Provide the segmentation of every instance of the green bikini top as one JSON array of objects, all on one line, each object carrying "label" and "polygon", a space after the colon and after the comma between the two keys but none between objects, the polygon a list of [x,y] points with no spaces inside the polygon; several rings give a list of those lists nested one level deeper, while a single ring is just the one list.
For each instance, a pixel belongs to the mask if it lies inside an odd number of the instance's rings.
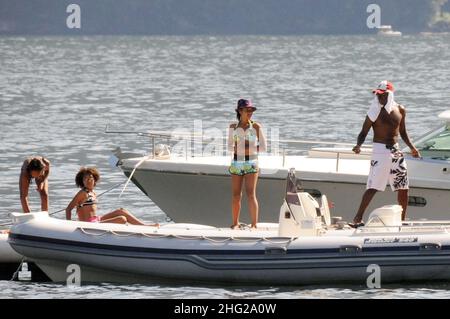
[{"label": "green bikini top", "polygon": [[[245,130],[244,131],[244,137],[245,141],[252,142],[253,142],[257,141],[258,137],[257,136],[256,131],[253,127],[253,121],[249,121],[249,128]],[[235,143],[239,143],[242,137],[242,133],[240,136],[237,130],[239,122],[234,129],[233,134],[233,140]]]}]

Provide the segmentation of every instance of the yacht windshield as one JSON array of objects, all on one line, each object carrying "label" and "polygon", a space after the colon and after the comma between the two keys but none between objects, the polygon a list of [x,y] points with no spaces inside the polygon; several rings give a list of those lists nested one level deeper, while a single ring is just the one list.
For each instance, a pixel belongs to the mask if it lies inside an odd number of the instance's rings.
[{"label": "yacht windshield", "polygon": [[426,157],[436,159],[441,159],[450,160],[450,127],[447,125],[444,130],[440,130],[436,135],[430,137],[417,145],[417,147],[420,151],[423,157]]}]

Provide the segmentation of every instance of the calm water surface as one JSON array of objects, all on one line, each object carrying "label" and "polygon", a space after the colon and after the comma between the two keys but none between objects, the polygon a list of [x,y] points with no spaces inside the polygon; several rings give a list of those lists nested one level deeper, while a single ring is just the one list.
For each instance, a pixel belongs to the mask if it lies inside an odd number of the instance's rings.
[{"label": "calm water surface", "polygon": [[[371,98],[371,90],[380,80],[389,79],[395,84],[397,101],[408,108],[407,125],[413,140],[440,123],[436,114],[450,108],[450,35],[416,36],[385,38],[372,36],[227,37],[0,37],[0,222],[8,221],[8,212],[20,211],[18,187],[19,171],[24,158],[37,154],[47,156],[53,163],[50,180],[51,212],[64,209],[77,190],[74,184],[74,177],[80,166],[91,165],[99,167],[102,178],[97,190],[101,192],[125,180],[123,173],[107,164],[110,151],[120,145],[124,151],[147,152],[150,146],[148,139],[134,135],[104,134],[105,126],[110,123],[111,129],[136,131],[186,129],[193,130],[194,120],[202,120],[203,129],[214,128],[225,129],[234,118],[235,101],[241,97],[250,97],[259,108],[253,117],[264,125],[279,129],[282,139],[323,139],[354,143]],[[73,288],[52,284],[23,283],[0,281],[0,298],[314,298],[449,298],[448,284],[426,284],[369,290],[364,287],[240,287],[185,285],[101,285]],[[101,197],[100,213],[122,206],[146,220],[165,221],[165,214],[134,186],[130,185],[119,200],[119,187]],[[40,208],[37,192],[30,191],[33,209]],[[63,212],[56,215],[63,218]]]}]

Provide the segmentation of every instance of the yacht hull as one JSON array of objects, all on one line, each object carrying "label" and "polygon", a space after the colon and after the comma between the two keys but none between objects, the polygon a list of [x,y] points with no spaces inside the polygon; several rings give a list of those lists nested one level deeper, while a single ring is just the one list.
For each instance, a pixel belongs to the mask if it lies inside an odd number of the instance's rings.
[{"label": "yacht hull", "polygon": [[[177,222],[204,223],[217,226],[226,226],[231,224],[231,179],[229,175],[211,174],[201,174],[185,172],[177,172],[146,169],[137,169],[132,178],[133,182],[159,207],[172,219]],[[322,179],[307,179],[302,176],[311,174],[298,170],[298,177],[305,189],[314,193],[326,194],[332,206],[331,211],[331,216],[340,216],[347,221],[352,221],[366,187],[366,176],[357,177],[358,181],[351,182]],[[409,194],[410,198],[426,199],[426,206],[417,206],[409,205],[406,217],[413,219],[427,218],[432,219],[450,219],[450,191],[445,189],[411,187]],[[259,204],[259,221],[277,222],[279,208],[284,198],[286,172],[276,176],[260,176],[257,188],[257,196]],[[397,193],[391,191],[389,185],[385,191],[377,193],[366,211],[367,213],[380,206],[397,203]],[[249,223],[250,219],[244,189],[240,218],[242,222]],[[125,175],[129,176],[130,172],[125,170]]]}]

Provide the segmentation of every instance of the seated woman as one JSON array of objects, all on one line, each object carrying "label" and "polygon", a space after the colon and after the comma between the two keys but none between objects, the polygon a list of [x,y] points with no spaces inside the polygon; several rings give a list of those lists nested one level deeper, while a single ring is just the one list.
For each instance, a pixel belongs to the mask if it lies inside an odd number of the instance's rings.
[{"label": "seated woman", "polygon": [[81,189],[75,196],[66,208],[66,219],[71,220],[72,211],[75,207],[79,221],[89,222],[110,223],[118,223],[123,224],[127,223],[135,225],[158,226],[160,224],[151,224],[149,225],[145,224],[123,208],[120,208],[104,215],[100,216],[96,215],[97,207],[97,198],[94,189],[100,178],[99,171],[95,168],[82,167],[77,174],[75,178],[76,185],[81,188]]}]

